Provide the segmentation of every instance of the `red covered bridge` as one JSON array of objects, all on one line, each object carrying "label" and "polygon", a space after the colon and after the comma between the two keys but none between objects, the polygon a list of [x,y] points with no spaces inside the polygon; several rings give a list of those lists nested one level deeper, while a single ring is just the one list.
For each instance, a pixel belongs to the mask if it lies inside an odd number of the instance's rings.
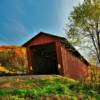
[{"label": "red covered bridge", "polygon": [[28,61],[29,69],[32,74],[39,74],[37,75],[46,74],[59,74],[64,76],[68,76],[75,79],[80,79],[87,76],[87,72],[89,63],[85,60],[75,48],[63,37],[61,37],[53,35],[46,33],[41,32],[38,34],[23,45],[27,50]]}]

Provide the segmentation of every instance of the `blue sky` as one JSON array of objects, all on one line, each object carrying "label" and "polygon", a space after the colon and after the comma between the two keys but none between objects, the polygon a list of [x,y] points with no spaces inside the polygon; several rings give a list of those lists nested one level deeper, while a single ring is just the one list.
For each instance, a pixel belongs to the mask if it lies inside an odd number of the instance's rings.
[{"label": "blue sky", "polygon": [[63,36],[65,35],[64,32],[65,24],[67,23],[67,19],[70,13],[73,8],[73,6],[77,5],[78,3],[84,1],[82,0],[0,0],[0,45],[20,45],[22,44],[39,32],[41,31],[56,34],[54,35],[59,35]]}]

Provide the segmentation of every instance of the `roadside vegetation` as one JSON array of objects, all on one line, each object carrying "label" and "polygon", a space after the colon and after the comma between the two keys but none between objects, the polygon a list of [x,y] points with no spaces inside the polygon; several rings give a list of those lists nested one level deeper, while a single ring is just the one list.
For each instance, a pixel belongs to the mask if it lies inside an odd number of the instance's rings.
[{"label": "roadside vegetation", "polygon": [[86,85],[92,88],[92,89],[96,91],[100,94],[100,67],[98,67],[94,65],[90,65],[88,68],[88,77],[87,77],[83,80],[81,80],[82,83],[85,84],[83,83],[88,84]]},{"label": "roadside vegetation", "polygon": [[27,73],[28,69],[27,59],[26,54],[26,49],[22,47],[16,46],[0,46],[0,75],[6,75],[10,74],[8,75],[13,74],[23,74]]},{"label": "roadside vegetation", "polygon": [[31,76],[22,76],[11,77],[5,78],[7,77],[1,77],[0,80],[0,100],[56,100],[53,98],[56,98],[58,100],[80,100],[78,99],[87,100],[100,100],[100,94],[93,90],[88,86],[78,81],[76,81],[72,79],[59,76],[52,76],[46,75],[48,76],[37,76],[39,77]]}]

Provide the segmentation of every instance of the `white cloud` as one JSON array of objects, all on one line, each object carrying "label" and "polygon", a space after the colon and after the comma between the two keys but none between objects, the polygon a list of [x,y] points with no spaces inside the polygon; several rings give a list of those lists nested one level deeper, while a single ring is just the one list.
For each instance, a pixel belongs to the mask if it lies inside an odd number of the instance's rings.
[{"label": "white cloud", "polygon": [[77,0],[77,2],[82,3],[83,3],[84,0]]}]

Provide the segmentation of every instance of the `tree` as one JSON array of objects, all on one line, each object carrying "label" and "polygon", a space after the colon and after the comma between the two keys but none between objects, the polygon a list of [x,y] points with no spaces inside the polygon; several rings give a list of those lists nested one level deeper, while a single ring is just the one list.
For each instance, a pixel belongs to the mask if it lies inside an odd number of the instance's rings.
[{"label": "tree", "polygon": [[84,49],[88,49],[89,53],[89,55],[93,55],[92,56],[99,65],[100,65],[100,0],[84,0],[84,2],[83,3],[78,5],[79,6],[74,7],[73,11],[70,13],[70,17],[69,18],[70,24],[67,24],[67,28],[66,31],[67,37],[72,44],[76,46],[80,46],[80,48]]},{"label": "tree", "polygon": [[1,49],[0,54],[0,65],[7,68],[8,70],[18,72],[16,71],[25,72],[28,70],[28,66],[27,61],[26,52],[25,48],[18,47],[14,48],[16,47],[12,47],[8,46],[10,47],[4,47],[2,48],[1,46],[0,51]]}]

